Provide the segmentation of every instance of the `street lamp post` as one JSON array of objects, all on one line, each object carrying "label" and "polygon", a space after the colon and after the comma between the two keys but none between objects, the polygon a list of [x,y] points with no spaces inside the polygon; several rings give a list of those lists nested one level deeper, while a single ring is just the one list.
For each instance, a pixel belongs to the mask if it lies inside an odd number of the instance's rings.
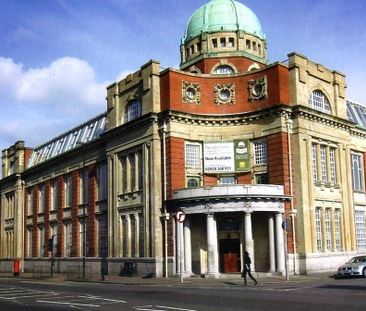
[{"label": "street lamp post", "polygon": [[82,186],[83,194],[82,196],[83,200],[83,212],[82,216],[83,232],[83,241],[82,245],[83,249],[82,260],[82,278],[85,279],[86,269],[86,236],[87,232],[86,227],[86,176],[86,172],[85,157],[86,159],[85,152],[85,143],[81,141],[79,141],[75,144],[82,147],[82,176],[83,188]]}]

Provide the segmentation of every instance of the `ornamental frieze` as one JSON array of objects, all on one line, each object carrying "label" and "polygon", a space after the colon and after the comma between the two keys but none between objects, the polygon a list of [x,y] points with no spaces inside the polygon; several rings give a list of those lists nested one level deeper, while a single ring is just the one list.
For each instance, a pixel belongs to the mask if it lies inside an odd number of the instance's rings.
[{"label": "ornamental frieze", "polygon": [[235,98],[235,84],[233,83],[228,83],[226,84],[215,84],[214,87],[214,103],[217,105],[222,105],[226,104],[229,105],[233,105],[236,103]]},{"label": "ornamental frieze", "polygon": [[265,76],[258,79],[252,79],[248,81],[249,98],[249,101],[259,100],[266,99],[268,95],[267,94],[267,80],[266,76]]},{"label": "ornamental frieze", "polygon": [[182,84],[182,99],[184,103],[201,105],[201,96],[200,87],[199,83],[187,82],[189,81],[183,81]]}]

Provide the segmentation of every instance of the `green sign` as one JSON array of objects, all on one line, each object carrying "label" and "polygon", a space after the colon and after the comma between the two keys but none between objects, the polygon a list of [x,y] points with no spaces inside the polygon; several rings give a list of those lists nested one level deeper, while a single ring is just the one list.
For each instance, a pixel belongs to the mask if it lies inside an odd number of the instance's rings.
[{"label": "green sign", "polygon": [[234,143],[234,149],[235,167],[235,171],[242,172],[246,172],[250,171],[250,147],[249,140],[245,139],[243,140],[235,140]]}]

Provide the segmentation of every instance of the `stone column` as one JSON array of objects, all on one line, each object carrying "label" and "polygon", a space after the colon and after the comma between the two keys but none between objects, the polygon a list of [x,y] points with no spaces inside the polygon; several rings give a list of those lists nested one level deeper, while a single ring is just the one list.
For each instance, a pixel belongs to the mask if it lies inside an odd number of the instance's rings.
[{"label": "stone column", "polygon": [[275,268],[276,268],[275,263],[276,262],[275,257],[275,245],[274,226],[274,217],[271,213],[268,218],[268,222],[269,238],[269,251],[270,267],[269,271],[271,272],[275,272],[276,271]]},{"label": "stone column", "polygon": [[137,213],[135,214],[134,215],[134,220],[135,224],[134,228],[135,230],[134,234],[135,236],[134,242],[135,240],[134,251],[134,255],[135,257],[139,257],[140,242],[139,231],[140,227],[139,220],[139,214]]},{"label": "stone column", "polygon": [[128,214],[125,215],[125,219],[126,237],[126,257],[131,257],[131,222],[130,215]]},{"label": "stone column", "polygon": [[190,222],[189,218],[186,217],[185,221],[184,222],[184,256],[185,270],[185,274],[190,275],[192,275],[192,260],[191,241],[191,233]]},{"label": "stone column", "polygon": [[252,225],[251,212],[245,212],[244,221],[244,226],[245,246],[245,250],[243,251],[247,251],[249,254],[251,258],[252,262],[252,270],[255,271],[254,243],[253,238],[252,229]]},{"label": "stone column", "polygon": [[275,223],[276,237],[275,235],[276,241],[276,245],[277,265],[277,272],[285,273],[285,263],[284,242],[284,235],[282,227],[282,221],[283,223],[282,214],[278,212],[275,216]]},{"label": "stone column", "polygon": [[216,221],[214,215],[215,214],[207,214],[207,277],[213,277],[215,278],[219,277],[218,251],[217,230]]}]

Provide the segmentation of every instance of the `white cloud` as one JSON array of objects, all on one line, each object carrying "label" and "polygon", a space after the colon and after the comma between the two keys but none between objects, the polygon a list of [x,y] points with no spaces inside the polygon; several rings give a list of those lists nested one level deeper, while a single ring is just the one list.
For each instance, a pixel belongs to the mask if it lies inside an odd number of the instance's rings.
[{"label": "white cloud", "polygon": [[85,61],[77,58],[67,57],[61,58],[54,61],[46,67],[25,69],[23,65],[15,63],[12,59],[0,57],[0,106],[2,110],[0,117],[0,148],[4,149],[19,140],[25,140],[26,145],[38,145],[106,110],[105,98],[106,94],[105,88],[108,82],[101,83],[97,81],[94,69]]}]

